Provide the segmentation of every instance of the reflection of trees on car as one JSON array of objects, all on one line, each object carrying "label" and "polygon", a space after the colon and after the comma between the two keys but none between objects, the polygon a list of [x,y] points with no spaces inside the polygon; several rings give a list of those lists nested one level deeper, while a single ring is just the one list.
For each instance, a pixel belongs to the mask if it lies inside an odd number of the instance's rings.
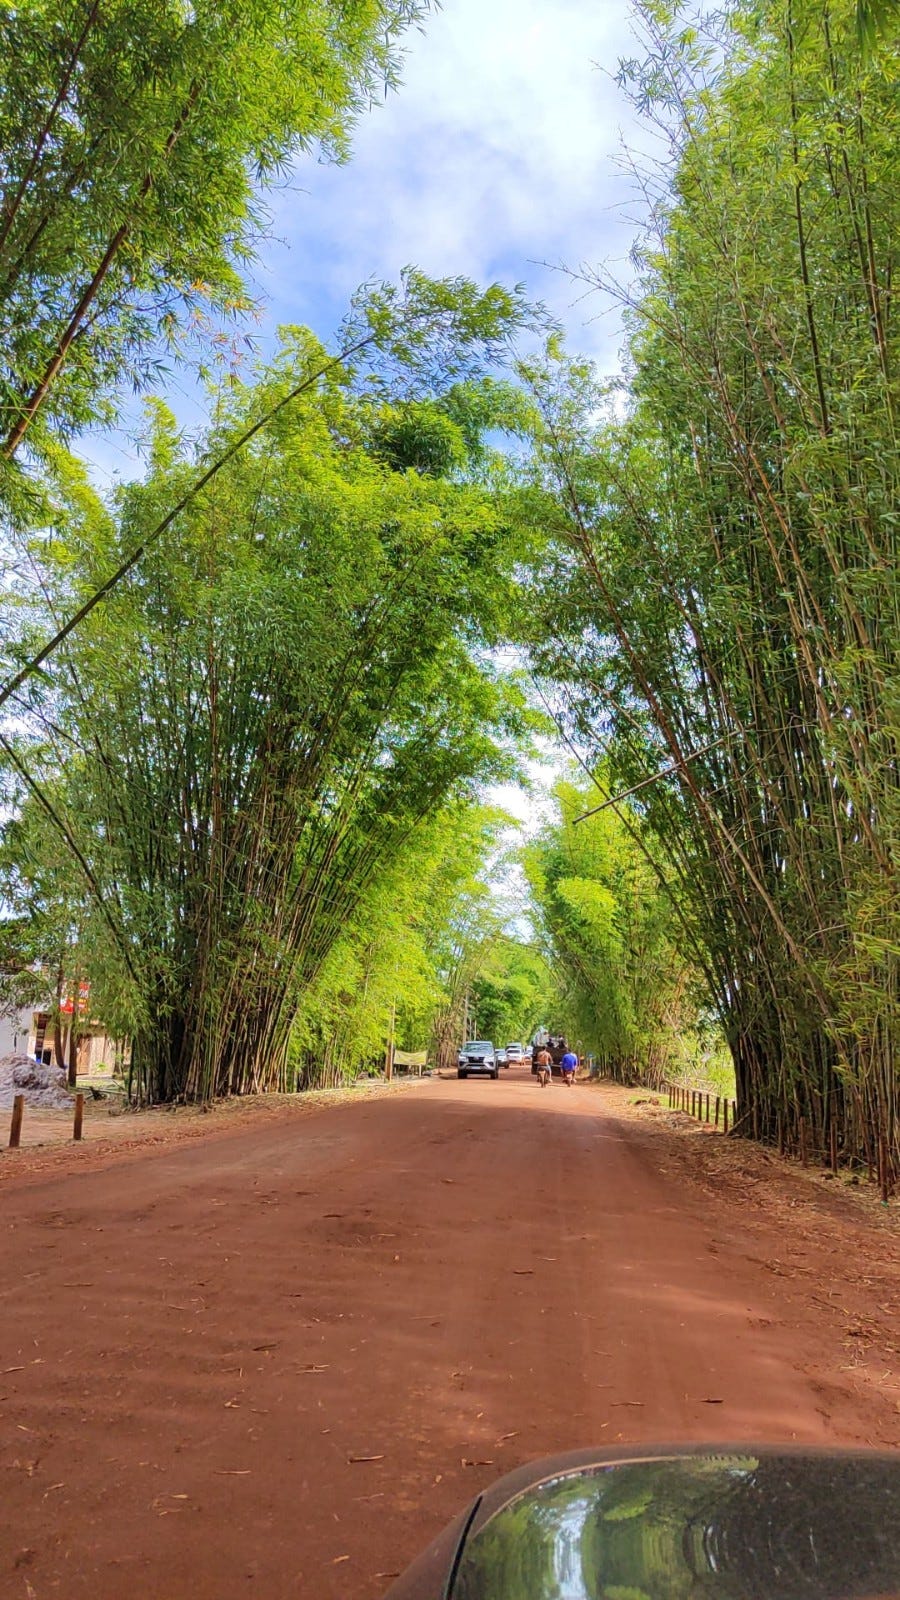
[{"label": "reflection of trees on car", "polygon": [[598,1465],[549,1478],[521,1492],[470,1537],[459,1565],[453,1600],[582,1600],[714,1600],[820,1600],[829,1595],[848,1600],[898,1593],[900,1502],[897,1465],[890,1458],[722,1453]]}]

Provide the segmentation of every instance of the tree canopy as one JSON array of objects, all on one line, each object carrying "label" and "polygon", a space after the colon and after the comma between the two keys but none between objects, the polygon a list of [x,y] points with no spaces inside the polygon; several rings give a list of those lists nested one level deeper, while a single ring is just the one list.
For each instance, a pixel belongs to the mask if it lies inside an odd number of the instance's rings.
[{"label": "tree canopy", "polygon": [[57,432],[67,436],[111,415],[110,406],[125,377],[141,385],[199,329],[250,308],[242,274],[264,221],[264,192],[298,150],[316,147],[342,158],[355,114],[396,77],[403,30],[427,12],[427,0],[358,0],[350,7],[309,0],[287,3],[162,0],[30,0],[0,11],[0,294],[5,335],[0,363],[0,455],[10,459],[26,439],[35,453]]}]

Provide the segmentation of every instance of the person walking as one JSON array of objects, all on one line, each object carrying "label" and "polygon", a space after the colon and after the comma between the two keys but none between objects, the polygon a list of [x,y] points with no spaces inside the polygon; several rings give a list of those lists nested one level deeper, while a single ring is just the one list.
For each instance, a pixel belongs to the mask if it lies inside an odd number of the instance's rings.
[{"label": "person walking", "polygon": [[573,1051],[567,1050],[563,1056],[561,1062],[561,1070],[563,1081],[567,1086],[571,1086],[574,1081],[578,1063],[578,1057]]},{"label": "person walking", "polygon": [[551,1079],[552,1071],[552,1056],[547,1048],[543,1047],[538,1053],[536,1062],[538,1079],[542,1088],[547,1086]]}]

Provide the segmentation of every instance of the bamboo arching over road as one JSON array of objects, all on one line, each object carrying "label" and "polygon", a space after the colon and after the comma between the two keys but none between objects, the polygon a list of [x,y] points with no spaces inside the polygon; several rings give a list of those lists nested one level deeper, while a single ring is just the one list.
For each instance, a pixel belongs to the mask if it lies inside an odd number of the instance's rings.
[{"label": "bamboo arching over road", "polygon": [[[579,829],[619,808],[633,817],[702,958],[735,1065],[740,1130],[779,1148],[893,1184],[900,1169],[900,886],[896,856],[900,727],[896,713],[898,524],[893,509],[900,487],[897,425],[898,324],[887,316],[900,211],[893,176],[900,139],[894,45],[886,34],[861,58],[852,10],[799,5],[753,17],[741,7],[739,28],[682,34],[655,13],[645,15],[644,52],[624,73],[663,131],[672,164],[659,178],[671,199],[649,221],[640,283],[621,292],[629,313],[632,400],[624,416],[598,378],[556,352],[527,371],[536,407],[540,471],[552,487],[560,554],[545,592],[560,637],[535,641],[535,670],[560,688],[563,715],[588,769],[602,770],[605,800],[580,810]],[[731,158],[736,139],[746,155],[738,167]],[[584,275],[609,292],[607,276]]]}]

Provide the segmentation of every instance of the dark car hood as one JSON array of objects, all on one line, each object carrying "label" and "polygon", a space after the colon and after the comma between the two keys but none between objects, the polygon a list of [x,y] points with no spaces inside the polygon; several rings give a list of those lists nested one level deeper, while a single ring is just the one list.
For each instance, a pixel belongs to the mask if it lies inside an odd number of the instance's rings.
[{"label": "dark car hood", "polygon": [[871,1600],[900,1595],[900,1456],[795,1451],[744,1446],[726,1449],[607,1453],[584,1452],[533,1464],[504,1479],[478,1498],[391,1593],[387,1600],[708,1600]]}]

